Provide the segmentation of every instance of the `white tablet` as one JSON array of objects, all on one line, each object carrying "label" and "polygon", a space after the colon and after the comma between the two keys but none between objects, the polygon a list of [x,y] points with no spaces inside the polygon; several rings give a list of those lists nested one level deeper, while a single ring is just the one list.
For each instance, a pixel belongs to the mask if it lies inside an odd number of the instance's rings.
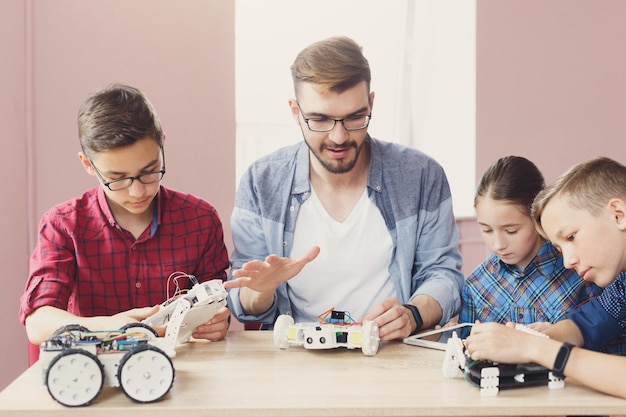
[{"label": "white tablet", "polygon": [[471,323],[461,323],[453,326],[422,332],[408,337],[403,340],[404,343],[411,345],[424,347],[442,350],[446,351],[447,340],[451,337],[453,332],[456,332],[458,337],[464,339],[469,333],[473,324]]}]

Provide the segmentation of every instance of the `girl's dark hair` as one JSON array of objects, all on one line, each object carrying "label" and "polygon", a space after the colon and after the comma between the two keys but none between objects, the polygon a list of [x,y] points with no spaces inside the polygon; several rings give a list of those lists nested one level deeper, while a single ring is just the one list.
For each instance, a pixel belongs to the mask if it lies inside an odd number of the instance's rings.
[{"label": "girl's dark hair", "polygon": [[537,167],[530,161],[525,158],[517,156],[507,156],[499,159],[490,166],[485,172],[480,180],[475,194],[474,205],[475,207],[478,198],[488,196],[494,200],[507,201],[515,204],[522,208],[530,217],[531,207],[535,196],[544,188],[545,184],[544,177]]}]

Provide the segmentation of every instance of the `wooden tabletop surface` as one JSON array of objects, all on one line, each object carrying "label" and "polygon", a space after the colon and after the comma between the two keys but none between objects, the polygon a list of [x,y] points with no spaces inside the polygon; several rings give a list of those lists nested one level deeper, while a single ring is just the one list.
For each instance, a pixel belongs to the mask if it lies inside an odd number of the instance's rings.
[{"label": "wooden tabletop surface", "polygon": [[567,380],[564,389],[550,389],[546,386],[501,390],[496,397],[481,396],[479,389],[460,378],[456,379],[444,378],[441,370],[445,352],[396,342],[381,343],[377,356],[366,356],[358,349],[307,350],[302,347],[293,347],[283,350],[274,347],[271,331],[232,331],[223,342],[194,341],[179,348],[173,362],[176,374],[173,387],[161,401],[148,404],[133,403],[119,388],[106,387],[90,406],[82,407],[66,407],[54,401],[43,384],[40,366],[36,363],[0,393],[0,415],[4,417],[17,416],[61,416],[116,417],[120,416],[181,417],[209,416],[214,417],[290,417],[295,416],[318,417],[445,416],[493,416],[626,414],[626,400],[604,395]]}]

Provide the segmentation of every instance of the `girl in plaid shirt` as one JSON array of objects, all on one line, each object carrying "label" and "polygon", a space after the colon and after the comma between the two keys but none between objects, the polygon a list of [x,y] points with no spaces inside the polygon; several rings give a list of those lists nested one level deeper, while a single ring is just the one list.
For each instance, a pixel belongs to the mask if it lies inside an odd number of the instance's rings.
[{"label": "girl in plaid shirt", "polygon": [[593,296],[600,294],[601,289],[593,284],[587,285],[574,270],[565,268],[560,252],[537,232],[530,214],[533,199],[544,186],[544,179],[539,169],[530,161],[520,156],[507,156],[497,160],[484,173],[477,188],[474,204],[482,238],[492,254],[467,277],[462,290],[462,309],[459,322],[475,322],[522,323],[540,330],[563,318],[566,312]]}]

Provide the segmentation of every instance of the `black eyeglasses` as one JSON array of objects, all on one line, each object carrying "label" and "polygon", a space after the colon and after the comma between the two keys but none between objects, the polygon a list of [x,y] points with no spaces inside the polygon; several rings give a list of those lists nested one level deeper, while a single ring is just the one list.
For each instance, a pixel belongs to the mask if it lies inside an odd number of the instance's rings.
[{"label": "black eyeglasses", "polygon": [[333,130],[337,122],[341,122],[345,130],[352,131],[361,130],[367,128],[371,119],[371,112],[367,115],[354,115],[341,119],[334,119],[326,117],[309,118],[305,117],[303,112],[298,102],[296,102],[300,112],[309,130],[316,132],[328,132]]},{"label": "black eyeglasses", "polygon": [[111,191],[120,191],[129,188],[136,179],[143,184],[152,184],[161,181],[166,171],[165,168],[165,160],[163,147],[161,145],[161,153],[163,161],[163,165],[162,169],[158,171],[148,172],[132,177],[126,177],[108,181],[104,179],[99,171],[96,167],[91,159],[88,159],[95,172],[103,184]]}]

